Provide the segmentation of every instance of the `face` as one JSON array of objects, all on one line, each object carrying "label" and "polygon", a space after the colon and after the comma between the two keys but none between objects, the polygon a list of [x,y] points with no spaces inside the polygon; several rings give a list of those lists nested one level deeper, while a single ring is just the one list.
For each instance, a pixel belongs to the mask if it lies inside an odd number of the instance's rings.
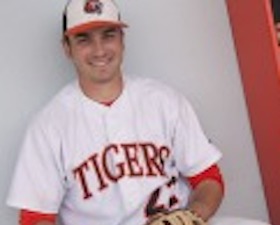
[{"label": "face", "polygon": [[123,34],[121,28],[109,27],[103,27],[101,28],[97,28],[73,35],[68,36],[67,40],[65,40],[63,45],[66,53],[68,57],[72,60],[75,66],[78,73],[80,82],[86,84],[91,83],[96,84],[100,84],[113,81],[119,79],[121,75],[121,66],[123,55],[124,48],[123,39]]}]

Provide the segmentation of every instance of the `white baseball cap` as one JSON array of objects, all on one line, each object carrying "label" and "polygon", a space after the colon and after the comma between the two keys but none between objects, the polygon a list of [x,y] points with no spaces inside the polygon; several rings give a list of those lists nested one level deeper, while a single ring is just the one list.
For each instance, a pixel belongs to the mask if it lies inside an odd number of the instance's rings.
[{"label": "white baseball cap", "polygon": [[88,30],[89,29],[106,26],[127,27],[127,25],[121,21],[120,17],[120,13],[118,8],[116,4],[113,0],[69,0],[66,6],[64,14],[65,18],[64,17],[65,27],[65,35],[71,35]]}]

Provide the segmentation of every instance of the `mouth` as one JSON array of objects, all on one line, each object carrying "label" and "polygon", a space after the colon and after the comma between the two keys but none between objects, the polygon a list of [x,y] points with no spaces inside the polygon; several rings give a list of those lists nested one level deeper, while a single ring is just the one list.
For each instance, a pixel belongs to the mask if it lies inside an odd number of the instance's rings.
[{"label": "mouth", "polygon": [[111,61],[111,58],[107,58],[109,57],[105,58],[95,58],[89,61],[89,64],[94,67],[101,68],[103,68],[109,65]]},{"label": "mouth", "polygon": [[91,63],[91,65],[95,67],[104,67],[108,65],[108,62],[100,61],[95,62],[97,61]]}]

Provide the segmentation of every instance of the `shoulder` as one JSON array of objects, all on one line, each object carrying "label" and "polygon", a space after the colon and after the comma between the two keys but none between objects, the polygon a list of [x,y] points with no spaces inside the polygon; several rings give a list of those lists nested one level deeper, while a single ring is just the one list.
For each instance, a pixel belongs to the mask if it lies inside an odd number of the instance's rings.
[{"label": "shoulder", "polygon": [[144,77],[138,77],[135,76],[127,78],[128,88],[132,91],[139,94],[144,95],[147,97],[149,96],[149,97],[153,96],[165,98],[178,98],[182,95],[179,92],[169,85],[163,82],[152,78]]},{"label": "shoulder", "polygon": [[72,82],[66,85],[36,114],[34,116],[31,122],[30,126],[41,126],[46,128],[49,127],[53,126],[57,126],[65,121],[70,113],[74,111],[77,104],[78,94],[77,85],[76,81],[72,81]]},{"label": "shoulder", "polygon": [[185,105],[185,104],[189,105],[190,104],[186,97],[172,86],[162,81],[157,80],[152,78],[144,77],[138,77],[132,76],[134,77],[129,77],[128,76],[127,81],[129,92],[139,100],[141,101],[141,99],[146,102],[149,101],[155,101],[158,103],[162,103],[166,104],[171,107],[174,106],[174,107],[178,107],[183,104]]}]

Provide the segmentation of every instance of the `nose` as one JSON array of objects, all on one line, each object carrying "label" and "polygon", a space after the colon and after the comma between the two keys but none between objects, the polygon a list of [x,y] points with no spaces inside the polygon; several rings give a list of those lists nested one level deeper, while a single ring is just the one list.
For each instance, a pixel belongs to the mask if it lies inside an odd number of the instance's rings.
[{"label": "nose", "polygon": [[105,45],[101,38],[96,37],[96,39],[95,37],[92,41],[93,49],[93,54],[97,57],[103,56],[105,53]]}]

